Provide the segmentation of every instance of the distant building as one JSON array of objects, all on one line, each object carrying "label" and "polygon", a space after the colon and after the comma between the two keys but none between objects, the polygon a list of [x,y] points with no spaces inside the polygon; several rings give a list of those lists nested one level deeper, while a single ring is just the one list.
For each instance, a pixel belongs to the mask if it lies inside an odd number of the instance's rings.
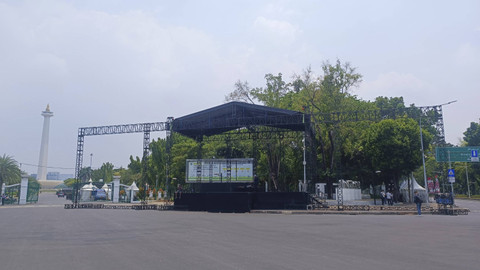
[{"label": "distant building", "polygon": [[59,176],[59,180],[62,180],[63,181],[70,178],[74,178],[74,175],[72,174],[60,174]]},{"label": "distant building", "polygon": [[[46,178],[47,178],[46,180],[64,181],[64,180],[72,178],[74,178],[74,175],[72,174],[62,174],[58,172],[48,172]],[[30,178],[31,177],[36,179],[37,178],[37,174],[30,174]]]},{"label": "distant building", "polygon": [[75,177],[72,175],[74,174],[61,174],[58,172],[48,172],[47,175],[47,180],[54,180],[63,181],[67,179]]},{"label": "distant building", "polygon": [[60,177],[60,173],[58,172],[47,172],[46,176],[46,180],[61,180],[59,179]]}]

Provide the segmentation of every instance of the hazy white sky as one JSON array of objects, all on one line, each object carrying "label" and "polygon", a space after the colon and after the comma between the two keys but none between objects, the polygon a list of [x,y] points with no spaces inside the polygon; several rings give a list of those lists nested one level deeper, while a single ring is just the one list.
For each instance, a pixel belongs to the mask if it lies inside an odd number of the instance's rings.
[{"label": "hazy white sky", "polygon": [[[444,107],[446,141],[457,145],[471,121],[479,121],[480,110],[480,1],[319,1],[315,0],[269,1],[130,1],[97,0],[59,1],[54,0],[10,1],[0,0],[0,155],[6,154],[14,157],[28,173],[36,173],[36,167],[27,164],[38,164],[43,118],[40,114],[48,103],[54,113],[50,129],[49,167],[73,168],[75,163],[77,132],[79,127],[165,121],[168,116],[178,117],[221,104],[237,80],[248,81],[252,87],[263,86],[265,73],[283,73],[286,81],[309,66],[319,74],[322,62],[339,60],[352,63],[364,77],[364,82],[353,93],[365,100],[372,100],[378,96],[403,96],[407,104],[435,105],[454,100],[459,102]],[[143,134],[86,137],[84,166],[90,166],[90,153],[93,153],[93,167],[99,167],[104,162],[111,162],[117,167],[127,167],[129,155],[142,155]],[[62,173],[73,173],[73,169],[49,168]],[[164,137],[164,133],[152,133],[152,138]]]}]

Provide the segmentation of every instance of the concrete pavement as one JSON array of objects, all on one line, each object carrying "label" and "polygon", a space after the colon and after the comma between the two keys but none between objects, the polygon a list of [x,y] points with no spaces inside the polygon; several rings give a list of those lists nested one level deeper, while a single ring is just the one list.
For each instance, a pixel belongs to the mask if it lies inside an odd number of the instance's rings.
[{"label": "concrete pavement", "polygon": [[480,202],[465,201],[473,210],[468,216],[392,216],[304,215],[226,214],[189,212],[79,209],[65,209],[57,206],[65,204],[65,200],[42,194],[38,205],[30,207],[0,207],[0,269],[138,269],[142,268],[165,269],[358,269],[449,269],[477,269],[479,246]]}]

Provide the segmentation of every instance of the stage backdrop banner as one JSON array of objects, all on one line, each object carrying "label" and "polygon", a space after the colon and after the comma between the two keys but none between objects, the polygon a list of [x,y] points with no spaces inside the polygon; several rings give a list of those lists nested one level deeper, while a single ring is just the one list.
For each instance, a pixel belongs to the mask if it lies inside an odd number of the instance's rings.
[{"label": "stage backdrop banner", "polygon": [[253,158],[245,158],[241,159],[186,159],[186,181],[189,182],[214,183],[227,182],[253,182],[254,178],[253,173]]}]

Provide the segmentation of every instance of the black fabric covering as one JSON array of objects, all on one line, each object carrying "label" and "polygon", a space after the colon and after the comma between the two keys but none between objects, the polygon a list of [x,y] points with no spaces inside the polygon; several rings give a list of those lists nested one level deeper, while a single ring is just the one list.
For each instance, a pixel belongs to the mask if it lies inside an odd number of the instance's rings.
[{"label": "black fabric covering", "polygon": [[179,133],[192,138],[200,138],[203,136],[210,136],[241,128],[253,126],[267,126],[292,130],[295,131],[305,131],[305,123],[309,123],[310,120],[309,115],[305,115],[301,112],[275,108],[241,102],[231,102],[175,119],[172,121],[172,131]]},{"label": "black fabric covering", "polygon": [[305,210],[307,205],[311,203],[308,193],[300,192],[216,192],[210,193],[184,193],[174,199],[174,209],[179,210],[198,211],[221,212],[235,212],[240,213],[249,212],[250,210],[287,209],[300,209]]}]

